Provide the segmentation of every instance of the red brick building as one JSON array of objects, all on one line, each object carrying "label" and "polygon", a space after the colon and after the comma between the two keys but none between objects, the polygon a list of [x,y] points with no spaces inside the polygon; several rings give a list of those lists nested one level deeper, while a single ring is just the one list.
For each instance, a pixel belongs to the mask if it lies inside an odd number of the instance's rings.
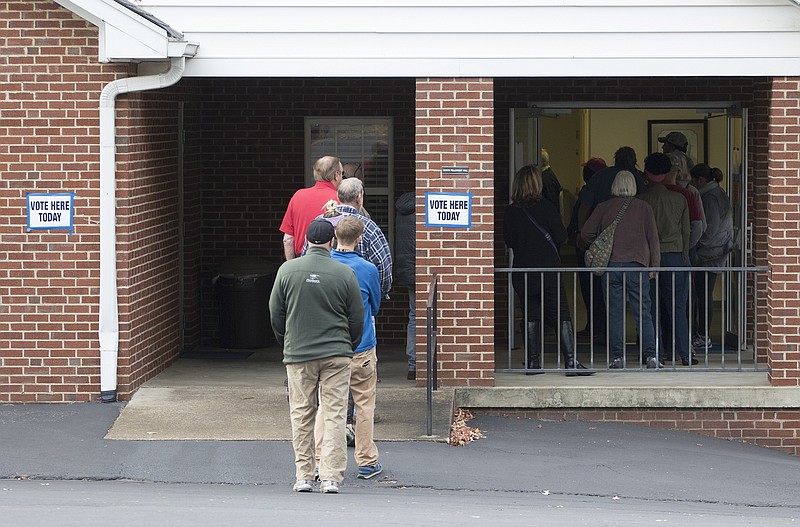
[{"label": "red brick building", "polygon": [[[614,6],[545,8],[534,2],[505,9],[486,6],[367,7],[330,6],[311,15],[305,4],[280,12],[269,6],[173,6],[157,2],[65,1],[4,2],[0,27],[0,134],[0,335],[0,403],[93,401],[100,393],[126,401],[139,386],[175,362],[181,352],[218,339],[212,279],[222,261],[245,256],[280,262],[280,220],[291,193],[308,182],[309,160],[341,137],[361,141],[356,157],[381,159],[388,165],[386,181],[367,183],[379,223],[392,233],[392,201],[405,191],[417,190],[417,296],[425,299],[432,274],[440,276],[439,377],[444,385],[486,387],[495,385],[495,355],[503,325],[495,315],[505,311],[504,281],[494,271],[507,265],[497,221],[507,201],[509,176],[515,164],[512,132],[516,109],[569,107],[575,110],[637,109],[643,111],[723,112],[746,122],[739,134],[746,168],[741,181],[752,243],[745,266],[770,268],[749,296],[744,332],[757,349],[772,388],[800,386],[800,45],[792,21],[800,21],[800,8],[792,4],[757,7],[741,2],[682,9],[680,35],[629,32],[654,17],[670,17],[670,4],[632,6],[623,14]],[[455,192],[472,194],[471,227],[466,230],[424,226],[424,192]],[[74,193],[72,230],[28,230],[26,196],[33,193]],[[384,344],[404,341],[405,292],[398,289],[384,307],[379,334]],[[777,446],[796,451],[799,414],[790,410],[782,421],[794,422],[792,437]],[[468,175],[444,177],[442,167],[468,166]],[[425,334],[418,330],[418,360],[424,361]],[[757,421],[775,420],[775,409],[761,409]],[[525,20],[549,19],[540,29]],[[608,23],[602,32],[595,27],[598,16]],[[377,153],[369,148],[382,142],[388,149]],[[424,328],[424,311],[419,310],[417,327]]]}]

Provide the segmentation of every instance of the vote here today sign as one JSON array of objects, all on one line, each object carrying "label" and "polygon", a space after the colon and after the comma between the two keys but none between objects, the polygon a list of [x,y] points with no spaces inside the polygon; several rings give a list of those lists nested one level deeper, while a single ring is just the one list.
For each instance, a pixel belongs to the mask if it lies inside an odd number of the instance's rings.
[{"label": "vote here today sign", "polygon": [[425,196],[426,218],[425,225],[432,227],[471,228],[471,210],[472,194],[466,193],[442,193],[426,192]]},{"label": "vote here today sign", "polygon": [[30,192],[27,196],[27,216],[28,222],[27,227],[28,231],[52,229],[69,230],[71,235],[73,228],[73,211],[74,193],[45,193],[35,194]]}]

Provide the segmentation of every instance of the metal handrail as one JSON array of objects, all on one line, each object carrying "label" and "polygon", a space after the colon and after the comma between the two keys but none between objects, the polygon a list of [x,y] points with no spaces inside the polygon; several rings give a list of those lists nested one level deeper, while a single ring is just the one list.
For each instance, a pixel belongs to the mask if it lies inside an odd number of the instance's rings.
[{"label": "metal handrail", "polygon": [[[513,368],[511,351],[514,346],[515,319],[513,307],[515,294],[512,285],[513,274],[521,274],[525,276],[525,304],[527,304],[528,273],[539,273],[541,278],[548,274],[556,274],[555,280],[559,288],[563,286],[564,276],[572,275],[575,286],[572,296],[572,306],[571,310],[573,321],[577,314],[577,289],[578,275],[582,273],[591,273],[595,270],[622,272],[634,272],[638,274],[653,272],[671,273],[674,285],[675,273],[688,272],[688,286],[691,292],[693,288],[693,272],[710,272],[742,277],[738,280],[739,291],[734,298],[724,296],[726,291],[721,291],[723,306],[728,302],[738,302],[741,308],[733,321],[738,331],[744,333],[746,326],[745,316],[747,310],[744,304],[749,296],[745,296],[745,290],[759,288],[759,275],[770,272],[769,267],[611,267],[597,268],[575,267],[539,268],[495,268],[497,276],[506,274],[509,294],[508,338],[508,367],[499,370],[507,373],[526,372],[531,368],[528,364],[523,368]],[[720,368],[712,368],[708,361],[708,350],[706,350],[704,364],[680,371],[741,371],[745,369],[762,371],[764,366],[759,364],[757,338],[752,340],[753,362],[749,368],[745,367],[742,361],[743,342],[740,332],[736,347],[737,352],[736,363],[733,368],[727,366],[725,354],[725,312],[720,316],[722,335],[721,345],[723,350]],[[594,341],[590,339],[589,344],[590,361],[589,368],[594,367],[595,351]],[[610,319],[606,318],[606,331],[595,327],[592,321],[592,335],[597,330],[606,334],[606,349],[609,345],[608,323]],[[560,354],[556,352],[556,368],[546,369],[542,368],[537,371],[562,371]],[[754,312],[752,320],[758,320],[758,302],[747,303]],[[673,350],[671,361],[672,367],[661,368],[657,371],[675,370],[676,357]],[[623,308],[626,314],[627,295],[623,283]],[[556,334],[556,351],[561,347],[560,334]],[[591,282],[602,279],[602,277],[591,274]],[[658,280],[655,284],[655,296],[659,298]],[[690,294],[688,310],[692,312],[692,295]],[[672,327],[666,326],[675,337],[674,321]],[[541,295],[544,299],[544,281],[539,284],[542,289]],[[590,311],[596,297],[592,296],[589,306]],[[539,335],[542,339],[541,346],[544,347],[544,331]],[[609,303],[605,292],[601,301]],[[642,369],[633,367],[626,371],[637,371]],[[623,318],[623,336],[625,333],[625,318]],[[642,348],[640,344],[639,353],[641,362]],[[692,326],[690,321],[689,327],[691,339]],[[653,322],[658,328],[658,318]],[[706,335],[711,327],[705,327]],[[523,315],[527,317],[527,307]],[[578,335],[575,328],[573,336]],[[671,360],[667,357],[664,364]],[[656,309],[656,318],[660,312]],[[659,332],[655,331],[657,340]],[[527,335],[522,335],[523,341]],[[608,351],[605,358],[609,358]],[[658,349],[658,339],[656,343]]]},{"label": "metal handrail", "polygon": [[437,345],[436,345],[438,314],[437,308],[438,304],[438,275],[434,273],[431,279],[428,296],[426,311],[426,326],[427,330],[426,349],[426,362],[427,374],[426,383],[427,405],[427,435],[431,436],[433,432],[433,405],[432,400],[433,396],[432,392],[438,389]]}]

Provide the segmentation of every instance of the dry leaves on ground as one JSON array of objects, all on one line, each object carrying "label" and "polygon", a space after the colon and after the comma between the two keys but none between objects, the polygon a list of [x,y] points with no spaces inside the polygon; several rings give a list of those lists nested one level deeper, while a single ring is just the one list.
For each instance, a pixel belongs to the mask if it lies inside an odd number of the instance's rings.
[{"label": "dry leaves on ground", "polygon": [[479,429],[468,426],[467,422],[474,417],[469,410],[460,408],[456,411],[451,428],[449,444],[452,446],[463,446],[472,441],[485,437]]}]

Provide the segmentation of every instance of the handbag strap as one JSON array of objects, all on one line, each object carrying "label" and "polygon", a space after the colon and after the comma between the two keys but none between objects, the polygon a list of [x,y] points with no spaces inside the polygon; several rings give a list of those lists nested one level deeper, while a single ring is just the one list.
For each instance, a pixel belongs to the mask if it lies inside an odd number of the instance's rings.
[{"label": "handbag strap", "polygon": [[535,220],[528,210],[524,207],[520,207],[525,213],[529,219],[545,238],[553,249],[560,260],[560,253],[558,249],[552,239],[552,237],[548,231],[547,231],[537,222]]},{"label": "handbag strap", "polygon": [[634,198],[629,196],[628,198],[618,212],[616,216],[611,225],[613,225],[616,229],[616,226],[621,220],[629,205]]}]

